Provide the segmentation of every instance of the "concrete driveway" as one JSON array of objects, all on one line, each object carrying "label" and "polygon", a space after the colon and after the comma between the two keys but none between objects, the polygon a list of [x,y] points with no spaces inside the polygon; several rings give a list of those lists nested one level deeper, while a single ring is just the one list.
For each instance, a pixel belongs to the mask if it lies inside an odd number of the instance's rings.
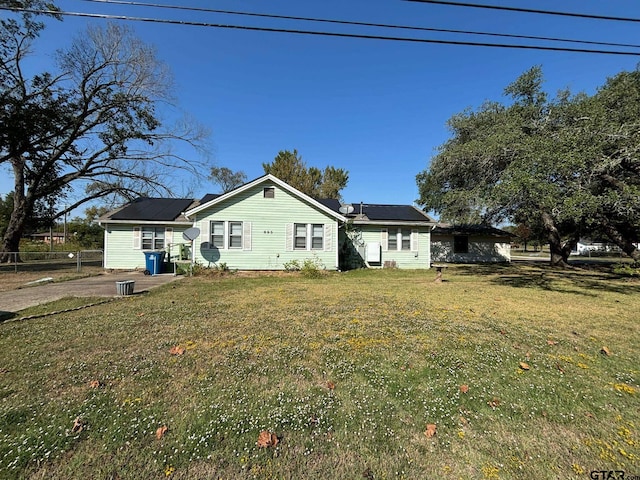
[{"label": "concrete driveway", "polygon": [[0,318],[27,308],[54,301],[66,297],[112,297],[117,296],[116,281],[134,281],[134,294],[147,291],[152,288],[174,281],[183,277],[170,274],[162,274],[151,276],[146,276],[141,272],[126,272],[124,273],[107,273],[91,277],[56,283],[29,286],[24,288],[4,292],[0,292]]}]

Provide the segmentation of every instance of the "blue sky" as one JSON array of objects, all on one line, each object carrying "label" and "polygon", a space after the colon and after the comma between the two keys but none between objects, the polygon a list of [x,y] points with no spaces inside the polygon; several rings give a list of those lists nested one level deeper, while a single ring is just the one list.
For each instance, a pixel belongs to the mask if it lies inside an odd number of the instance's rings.
[{"label": "blue sky", "polygon": [[[415,175],[426,168],[437,148],[448,139],[447,119],[467,108],[477,108],[486,100],[504,100],[503,89],[519,75],[536,64],[543,67],[546,89],[553,94],[560,88],[591,93],[611,75],[635,68],[640,57],[413,43],[271,33],[127,21],[141,39],[156,46],[158,55],[174,72],[178,105],[211,130],[211,156],[217,165],[244,171],[250,179],[263,175],[262,163],[272,161],[279,151],[296,149],[310,167],[331,165],[349,170],[349,184],[342,194],[347,202],[411,204],[418,196]],[[639,23],[560,17],[388,0],[161,0],[176,5],[367,22],[640,44]],[[322,24],[93,3],[77,0],[57,0],[61,10],[271,27],[455,40],[513,43],[517,40]],[[640,3],[635,0],[584,0],[579,2],[482,0],[492,4],[640,18]],[[105,20],[67,17],[63,22],[51,22],[35,47],[35,62],[46,67],[55,48],[62,48],[89,23],[104,24]],[[9,170],[0,171],[0,195],[12,190]],[[213,184],[201,184],[193,193],[197,196],[218,190]],[[176,176],[175,190],[182,194],[189,182]]]}]

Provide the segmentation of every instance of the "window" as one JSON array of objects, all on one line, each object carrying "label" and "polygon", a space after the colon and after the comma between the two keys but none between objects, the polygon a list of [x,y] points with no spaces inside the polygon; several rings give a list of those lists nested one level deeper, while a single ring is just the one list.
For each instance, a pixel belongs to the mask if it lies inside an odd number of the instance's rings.
[{"label": "window", "polygon": [[324,243],[324,225],[320,224],[313,224],[312,226],[311,249],[323,249]]},{"label": "window", "polygon": [[242,222],[229,222],[229,248],[242,248],[242,233],[243,231]]},{"label": "window", "polygon": [[142,241],[141,245],[143,250],[159,250],[165,247],[165,227],[142,227]]},{"label": "window", "polygon": [[220,249],[224,248],[224,222],[220,221],[211,221],[211,245],[216,248]]},{"label": "window", "polygon": [[468,253],[469,251],[469,237],[467,236],[457,235],[459,236],[454,236],[454,253]]},{"label": "window", "polygon": [[404,250],[411,250],[411,232],[412,231],[403,229],[400,233],[401,233],[401,249]]},{"label": "window", "polygon": [[210,248],[225,249],[236,249],[251,250],[251,222],[233,221],[210,221]]},{"label": "window", "polygon": [[263,190],[263,198],[275,198],[275,188],[273,187],[265,187]]},{"label": "window", "polygon": [[389,229],[388,236],[388,245],[387,249],[391,251],[392,250],[397,250],[398,246],[397,239],[397,230],[395,229]]},{"label": "window", "polygon": [[307,247],[306,243],[307,233],[307,224],[294,224],[294,249],[306,249]]}]

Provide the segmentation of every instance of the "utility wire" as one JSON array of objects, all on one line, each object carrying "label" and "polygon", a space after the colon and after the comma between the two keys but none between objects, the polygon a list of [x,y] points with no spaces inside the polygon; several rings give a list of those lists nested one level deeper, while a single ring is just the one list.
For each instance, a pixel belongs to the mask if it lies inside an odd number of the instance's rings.
[{"label": "utility wire", "polygon": [[0,6],[0,10],[40,14],[53,14],[65,16],[107,19],[112,20],[133,21],[170,24],[252,31],[271,32],[305,35],[351,38],[420,43],[466,46],[474,46],[496,48],[521,49],[594,54],[601,54],[631,56],[640,56],[640,52],[618,51],[544,46],[508,44],[476,42],[398,37],[344,33],[276,28],[222,24],[177,20],[160,19],[156,18],[101,14],[79,12],[59,11],[21,8],[5,6]]},{"label": "utility wire", "polygon": [[490,9],[526,13],[530,13],[552,15],[572,17],[615,21],[636,22],[640,22],[640,18],[635,18],[611,16],[578,13],[540,10],[516,7],[502,6],[483,4],[467,3],[463,2],[440,0],[403,0],[405,1],[423,3],[457,6],[475,8]]},{"label": "utility wire", "polygon": [[175,5],[119,0],[80,0],[91,3],[111,4],[157,8],[225,14],[254,17],[316,22],[335,24],[374,27],[380,27],[392,29],[397,29],[471,35],[489,36],[522,39],[585,44],[607,46],[640,48],[640,44],[632,44],[604,42],[561,38],[498,33],[422,27],[374,23],[305,17],[234,11]]}]

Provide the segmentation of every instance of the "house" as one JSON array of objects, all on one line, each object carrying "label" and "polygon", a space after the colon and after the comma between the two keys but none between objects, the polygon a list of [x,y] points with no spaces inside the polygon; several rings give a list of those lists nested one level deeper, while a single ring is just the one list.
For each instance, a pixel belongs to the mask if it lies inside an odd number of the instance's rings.
[{"label": "house", "polygon": [[470,263],[511,262],[510,245],[514,234],[486,225],[459,225],[437,224],[431,233],[431,254],[433,262]]},{"label": "house", "polygon": [[56,244],[61,244],[65,243],[65,237],[64,233],[54,232],[44,232],[40,233],[34,233],[29,235],[30,239],[34,241],[41,242],[50,245],[51,243]]},{"label": "house", "polygon": [[431,231],[435,223],[426,213],[411,205],[351,204],[341,205],[335,200],[324,201],[333,210],[342,211],[347,221],[341,232],[340,242],[341,246],[341,268],[346,269],[362,267],[385,267],[419,269],[431,267]]},{"label": "house", "polygon": [[430,232],[435,222],[430,217],[413,206],[360,204],[355,208],[341,205],[337,200],[319,200],[306,195],[272,175],[265,175],[227,193],[220,195],[207,195],[198,201],[190,199],[140,198],[104,216],[98,221],[105,230],[104,268],[113,269],[145,269],[145,251],[166,250],[170,259],[178,258],[189,244],[183,238],[184,231],[195,228],[200,233],[194,242],[193,260],[205,266],[225,264],[228,268],[243,270],[281,270],[294,261],[301,263],[310,258],[330,270],[349,268],[367,265],[371,267],[396,266],[400,268],[430,268]]}]

